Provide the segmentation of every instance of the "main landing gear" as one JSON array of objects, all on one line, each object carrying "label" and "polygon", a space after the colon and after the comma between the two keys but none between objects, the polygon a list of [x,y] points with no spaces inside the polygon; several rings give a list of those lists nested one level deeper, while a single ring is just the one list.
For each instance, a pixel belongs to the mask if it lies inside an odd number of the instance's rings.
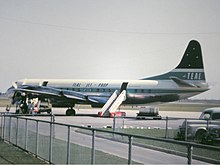
[{"label": "main landing gear", "polygon": [[76,115],[76,111],[71,107],[70,109],[69,107],[66,111],[66,116],[75,116]]}]

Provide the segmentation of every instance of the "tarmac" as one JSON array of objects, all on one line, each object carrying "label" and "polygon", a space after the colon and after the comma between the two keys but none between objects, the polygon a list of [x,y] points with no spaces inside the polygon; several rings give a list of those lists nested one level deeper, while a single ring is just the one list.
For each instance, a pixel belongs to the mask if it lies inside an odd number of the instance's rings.
[{"label": "tarmac", "polygon": [[25,152],[17,147],[14,146],[5,142],[0,138],[0,164],[48,164],[48,163],[38,158],[37,158],[33,155],[29,153]]}]

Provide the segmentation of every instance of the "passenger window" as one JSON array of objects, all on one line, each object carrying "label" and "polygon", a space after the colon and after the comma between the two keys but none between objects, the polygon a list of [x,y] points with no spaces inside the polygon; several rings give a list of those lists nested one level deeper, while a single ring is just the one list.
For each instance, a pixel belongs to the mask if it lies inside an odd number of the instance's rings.
[{"label": "passenger window", "polygon": [[219,120],[220,118],[220,113],[213,113],[212,116],[212,120]]}]

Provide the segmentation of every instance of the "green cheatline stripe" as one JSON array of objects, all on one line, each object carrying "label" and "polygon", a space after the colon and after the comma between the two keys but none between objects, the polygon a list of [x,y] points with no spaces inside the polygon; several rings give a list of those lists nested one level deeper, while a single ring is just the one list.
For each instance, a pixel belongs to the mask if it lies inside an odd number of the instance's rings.
[{"label": "green cheatline stripe", "polygon": [[197,71],[199,72],[191,70],[190,70],[183,72],[179,72],[174,70],[174,71],[160,75],[154,77],[146,78],[142,79],[145,80],[170,80],[171,75],[172,76],[177,77],[183,80],[187,80],[191,81],[195,80],[196,81],[204,81],[205,79],[205,73],[202,71]]}]

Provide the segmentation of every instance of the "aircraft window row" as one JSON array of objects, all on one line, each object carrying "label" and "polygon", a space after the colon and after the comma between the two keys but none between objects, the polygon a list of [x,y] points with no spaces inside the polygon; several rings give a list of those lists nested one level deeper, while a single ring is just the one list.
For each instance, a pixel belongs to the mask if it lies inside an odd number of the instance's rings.
[{"label": "aircraft window row", "polygon": [[[110,88],[112,89],[108,88],[59,88],[65,90],[69,90],[79,92],[110,92],[112,93],[116,90],[120,91],[119,90],[121,89],[116,89]],[[127,89],[128,92],[133,93],[152,93],[152,90],[150,89]]]},{"label": "aircraft window row", "polygon": [[150,89],[129,89],[128,92],[133,93],[151,93],[153,91]]},{"label": "aircraft window row", "polygon": [[113,91],[118,90],[120,89],[116,89],[104,88],[61,88],[59,89],[65,90],[69,90],[79,92],[115,92]]}]

